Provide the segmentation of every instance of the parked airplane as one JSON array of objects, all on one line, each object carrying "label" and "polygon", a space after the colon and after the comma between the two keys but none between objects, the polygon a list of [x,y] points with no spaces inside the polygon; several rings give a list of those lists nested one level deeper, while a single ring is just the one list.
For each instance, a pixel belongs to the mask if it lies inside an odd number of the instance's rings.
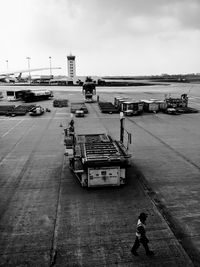
[{"label": "parked airplane", "polygon": [[[25,80],[21,77],[22,75],[22,73],[27,73],[35,71],[45,70],[49,70],[49,68],[37,68],[33,69],[29,69],[16,71],[10,72],[0,72],[0,82],[13,83],[23,81]],[[11,76],[15,74],[20,74],[16,77],[13,77]],[[55,68],[50,68],[53,69],[62,69],[59,67],[53,67]]]}]

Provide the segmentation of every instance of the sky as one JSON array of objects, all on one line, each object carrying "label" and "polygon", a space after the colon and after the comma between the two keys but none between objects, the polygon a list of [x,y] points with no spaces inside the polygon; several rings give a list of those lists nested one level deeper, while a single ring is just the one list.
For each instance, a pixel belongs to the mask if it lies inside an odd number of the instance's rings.
[{"label": "sky", "polygon": [[30,57],[30,68],[49,67],[50,63],[49,57],[51,57],[51,63],[53,67],[61,67],[62,69],[53,71],[53,75],[67,75],[67,55],[71,54],[76,56],[76,73],[81,76],[92,75],[102,76],[107,75],[111,76],[117,75],[126,76],[171,74],[200,73],[200,0],[73,0],[0,0],[1,11],[0,20],[1,30],[0,53],[0,72],[8,70],[28,69],[28,57]]}]

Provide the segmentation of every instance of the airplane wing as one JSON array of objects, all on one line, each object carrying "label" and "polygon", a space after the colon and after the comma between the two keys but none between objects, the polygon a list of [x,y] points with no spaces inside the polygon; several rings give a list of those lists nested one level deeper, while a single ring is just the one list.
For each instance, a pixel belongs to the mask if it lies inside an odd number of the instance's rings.
[{"label": "airplane wing", "polygon": [[[44,70],[50,70],[49,66],[48,68],[38,68],[30,69],[22,70],[18,70],[10,72],[0,72],[0,76],[8,76],[13,75],[17,73],[21,73],[30,72]],[[61,69],[61,67],[53,67],[50,69]]]}]

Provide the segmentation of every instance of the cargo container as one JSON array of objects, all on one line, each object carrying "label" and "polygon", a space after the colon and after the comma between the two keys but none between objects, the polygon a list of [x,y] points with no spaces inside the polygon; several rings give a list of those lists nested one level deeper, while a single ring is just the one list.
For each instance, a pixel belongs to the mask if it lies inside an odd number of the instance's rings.
[{"label": "cargo container", "polygon": [[161,111],[165,111],[167,108],[167,103],[164,101],[160,100],[156,102],[159,104],[159,110]]},{"label": "cargo container", "polygon": [[149,112],[154,112],[154,113],[159,111],[159,103],[155,102],[156,101],[146,100],[141,100],[141,102],[143,102],[144,111]]},{"label": "cargo container", "polygon": [[119,100],[124,98],[120,96],[116,96],[115,98],[114,96],[114,106],[117,107],[118,107]]},{"label": "cargo container", "polygon": [[118,107],[119,111],[122,111],[124,101],[125,102],[127,102],[132,101],[128,98],[122,98],[124,99],[119,99],[118,103]]},{"label": "cargo container", "polygon": [[121,105],[122,103],[130,100],[129,98],[121,97],[115,97],[114,100],[114,105],[120,112],[121,110],[122,105],[121,107]]},{"label": "cargo container", "polygon": [[124,112],[125,116],[129,116],[138,115],[142,113],[143,111],[143,102],[137,101],[126,101],[128,102],[123,102],[122,105],[122,111]]},{"label": "cargo container", "polygon": [[156,103],[158,103],[159,107],[160,112],[161,111],[165,111],[167,108],[167,104],[165,100],[154,99],[150,99],[150,101],[152,101]]}]

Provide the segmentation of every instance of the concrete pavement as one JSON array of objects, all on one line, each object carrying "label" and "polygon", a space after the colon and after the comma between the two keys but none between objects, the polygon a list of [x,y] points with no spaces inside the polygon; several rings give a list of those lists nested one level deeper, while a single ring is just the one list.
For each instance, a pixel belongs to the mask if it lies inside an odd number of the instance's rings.
[{"label": "concrete pavement", "polygon": [[[63,129],[59,124],[66,125],[70,118],[69,108],[52,108],[52,101],[42,101],[41,105],[51,108],[52,112],[38,118],[22,117],[10,118],[0,117],[0,149],[1,153],[0,170],[0,266],[169,266],[192,266],[199,259],[191,254],[179,236],[177,241],[177,232],[182,222],[190,234],[181,236],[196,245],[194,232],[197,231],[198,219],[198,211],[195,207],[195,203],[199,204],[198,193],[198,172],[197,147],[193,146],[193,153],[189,152],[190,143],[184,148],[188,153],[181,156],[183,152],[181,149],[189,129],[198,140],[197,127],[198,114],[190,114],[187,124],[181,124],[184,115],[175,118],[164,114],[143,116],[126,120],[126,126],[133,136],[133,143],[130,148],[132,155],[132,167],[128,169],[128,175],[127,184],[121,188],[106,188],[88,189],[82,188],[68,168],[68,159],[64,157]],[[114,137],[119,138],[119,115],[106,115],[101,114],[96,104],[88,104],[89,114],[84,118],[75,118],[75,127],[80,130],[106,131]],[[155,257],[150,258],[145,255],[143,248],[139,250],[140,257],[131,256],[130,250],[135,237],[135,228],[138,216],[141,211],[146,211],[149,215],[147,223],[148,236],[150,240],[150,246],[156,253]],[[80,93],[68,94],[69,99],[79,101],[82,97]],[[176,139],[169,129],[179,132],[179,125],[183,130]],[[102,97],[113,100],[113,95],[102,92]],[[56,92],[57,96],[66,97],[66,92]],[[190,202],[183,202],[186,192]],[[196,222],[190,228],[189,221]],[[190,220],[197,216],[197,221]],[[190,173],[190,184],[187,178]],[[177,144],[175,148],[171,148],[173,144]],[[188,182],[190,186],[188,191]]]}]

